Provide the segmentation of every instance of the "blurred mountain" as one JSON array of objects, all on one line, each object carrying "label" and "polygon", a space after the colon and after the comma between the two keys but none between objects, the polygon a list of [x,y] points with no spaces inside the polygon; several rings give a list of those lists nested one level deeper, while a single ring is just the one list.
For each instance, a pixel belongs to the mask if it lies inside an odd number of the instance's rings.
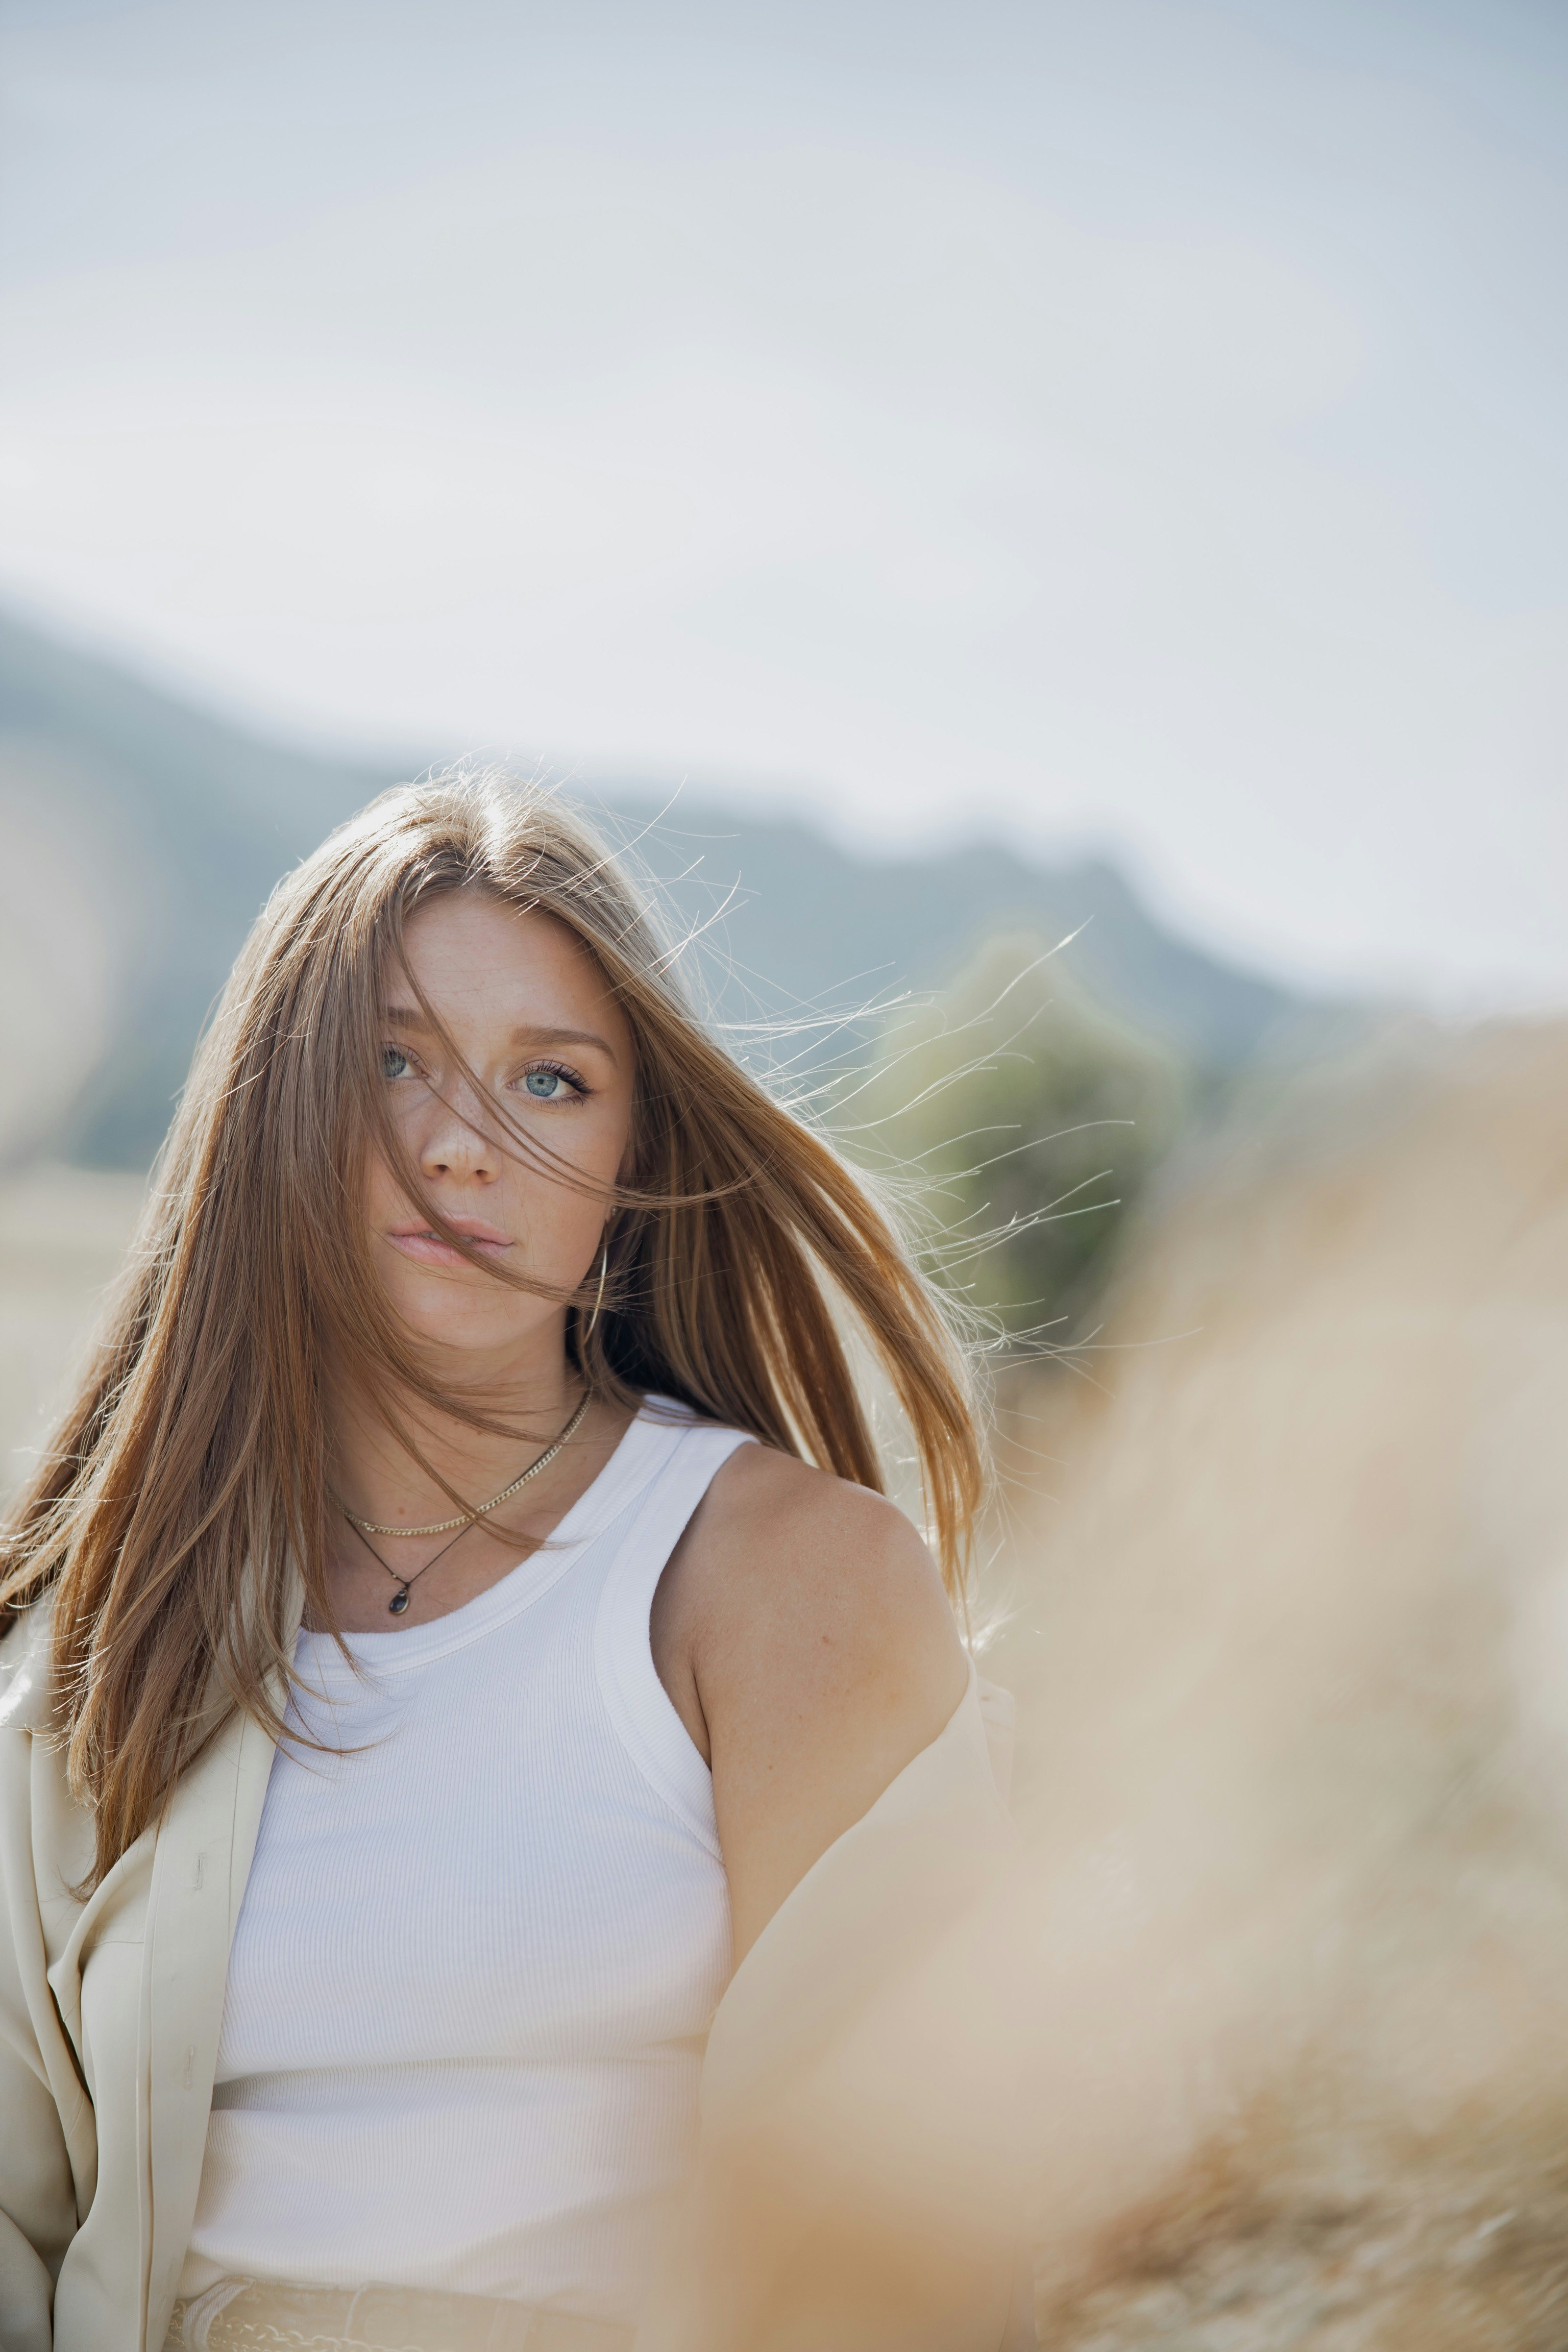
[{"label": "blurred mountain", "polygon": [[[113,665],[0,614],[0,976],[26,1031],[7,1053],[0,1154],[15,1158],[41,1146],[104,1167],[144,1165],[162,1135],[203,1020],[252,918],[277,877],[362,803],[397,778],[391,767],[316,758],[200,711]],[[1100,859],[1051,866],[993,844],[908,856],[854,854],[799,821],[760,820],[682,797],[668,808],[644,783],[605,784],[593,803],[667,891],[678,920],[705,932],[697,952],[719,1011],[734,1017],[842,1009],[951,979],[981,937],[1004,928],[1059,937],[1088,925],[1069,951],[1076,978],[1108,1006],[1208,1066],[1231,1070],[1306,1011],[1288,992],[1183,943],[1152,918],[1114,866]]]},{"label": "blurred mountain", "polygon": [[721,981],[720,1009],[740,1020],[751,1002],[767,1017],[845,1013],[911,986],[921,990],[952,981],[983,939],[997,933],[1037,935],[1053,944],[1068,940],[1072,978],[1110,1010],[1205,1066],[1226,1072],[1251,1059],[1267,1038],[1334,1021],[1335,1013],[1182,940],[1152,917],[1117,866],[1102,856],[1050,866],[995,843],[972,843],[921,855],[873,855],[839,846],[805,822],[750,817],[681,799],[669,808],[630,785],[604,789],[605,805],[641,823],[620,829],[689,925],[703,930],[707,967]]},{"label": "blurred mountain", "polygon": [[98,973],[100,1000],[57,1048],[71,1064],[68,1103],[56,1084],[42,1103],[21,1099],[0,1147],[11,1154],[40,1142],[96,1165],[144,1165],[160,1141],[203,1020],[253,916],[279,875],[390,776],[307,757],[199,712],[115,667],[0,614],[0,870],[6,876],[0,914],[37,900],[42,842],[73,884],[44,883],[48,966],[64,976],[86,962]]}]

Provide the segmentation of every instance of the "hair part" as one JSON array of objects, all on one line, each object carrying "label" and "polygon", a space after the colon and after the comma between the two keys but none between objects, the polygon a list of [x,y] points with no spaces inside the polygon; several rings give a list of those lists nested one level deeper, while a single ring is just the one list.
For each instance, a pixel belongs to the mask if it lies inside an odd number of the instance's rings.
[{"label": "hair part", "polygon": [[[600,967],[631,1029],[636,1067],[631,1167],[611,1195],[603,1307],[588,1328],[598,1268],[568,1315],[568,1346],[592,1388],[627,1403],[656,1391],[861,1486],[883,1491],[881,1465],[845,1337],[845,1313],[868,1339],[909,1423],[921,1472],[930,1537],[951,1597],[963,1603],[969,1539],[986,1479],[973,1389],[953,1302],[931,1287],[869,1186],[800,1115],[778,1103],[710,1035],[683,1000],[648,911],[589,829],[549,793],[500,776],[455,774],[385,793],[279,885],[252,929],[199,1049],[92,1361],[35,1475],[0,1526],[0,1625],[50,1594],[58,1708],[74,1793],[96,1816],[94,1884],[163,1813],[177,1780],[237,1707],[280,1738],[300,1585],[318,1622],[333,1624],[327,1588],[332,1509],[326,1437],[328,1384],[346,1368],[416,1453],[395,1402],[403,1396],[510,1433],[484,1402],[437,1389],[391,1307],[374,1269],[362,1207],[367,1153],[379,1150],[434,1227],[496,1277],[546,1286],[489,1265],[434,1210],[393,1124],[379,1071],[386,991],[411,914],[436,896],[469,888],[566,924]],[[509,1149],[540,1150],[486,1092]]]}]

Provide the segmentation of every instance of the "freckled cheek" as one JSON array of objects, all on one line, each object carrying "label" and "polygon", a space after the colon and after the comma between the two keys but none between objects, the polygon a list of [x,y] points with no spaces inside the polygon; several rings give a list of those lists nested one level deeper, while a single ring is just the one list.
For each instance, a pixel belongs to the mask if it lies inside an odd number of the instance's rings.
[{"label": "freckled cheek", "polygon": [[373,1154],[367,1161],[363,1188],[363,1194],[367,1220],[373,1228],[379,1229],[403,1211],[402,1196],[384,1163]]},{"label": "freckled cheek", "polygon": [[510,1183],[525,1227],[543,1244],[571,1252],[595,1242],[606,1215],[601,1192],[616,1183],[625,1153],[625,1123],[597,1122],[591,1132],[584,1126],[565,1138],[550,1137],[551,1147],[588,1189],[581,1190],[527,1162],[512,1162]]}]

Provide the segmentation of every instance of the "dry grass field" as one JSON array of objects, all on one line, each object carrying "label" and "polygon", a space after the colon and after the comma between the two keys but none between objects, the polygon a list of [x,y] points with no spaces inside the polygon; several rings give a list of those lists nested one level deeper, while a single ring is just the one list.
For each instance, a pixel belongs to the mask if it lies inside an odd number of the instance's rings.
[{"label": "dry grass field", "polygon": [[105,1288],[117,1270],[144,1195],[142,1179],[41,1164],[0,1178],[0,1495],[19,1485],[85,1351]]}]

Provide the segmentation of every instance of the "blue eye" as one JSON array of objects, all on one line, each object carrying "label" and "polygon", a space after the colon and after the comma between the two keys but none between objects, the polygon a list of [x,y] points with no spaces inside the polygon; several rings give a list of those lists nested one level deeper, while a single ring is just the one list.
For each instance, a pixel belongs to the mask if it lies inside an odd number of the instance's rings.
[{"label": "blue eye", "polygon": [[546,1101],[559,1100],[573,1091],[570,1083],[561,1072],[547,1068],[531,1070],[526,1074],[524,1083],[526,1089],[534,1098]]},{"label": "blue eye", "polygon": [[383,1050],[383,1076],[389,1080],[395,1080],[409,1075],[411,1067],[408,1057],[403,1050],[387,1045]]}]

